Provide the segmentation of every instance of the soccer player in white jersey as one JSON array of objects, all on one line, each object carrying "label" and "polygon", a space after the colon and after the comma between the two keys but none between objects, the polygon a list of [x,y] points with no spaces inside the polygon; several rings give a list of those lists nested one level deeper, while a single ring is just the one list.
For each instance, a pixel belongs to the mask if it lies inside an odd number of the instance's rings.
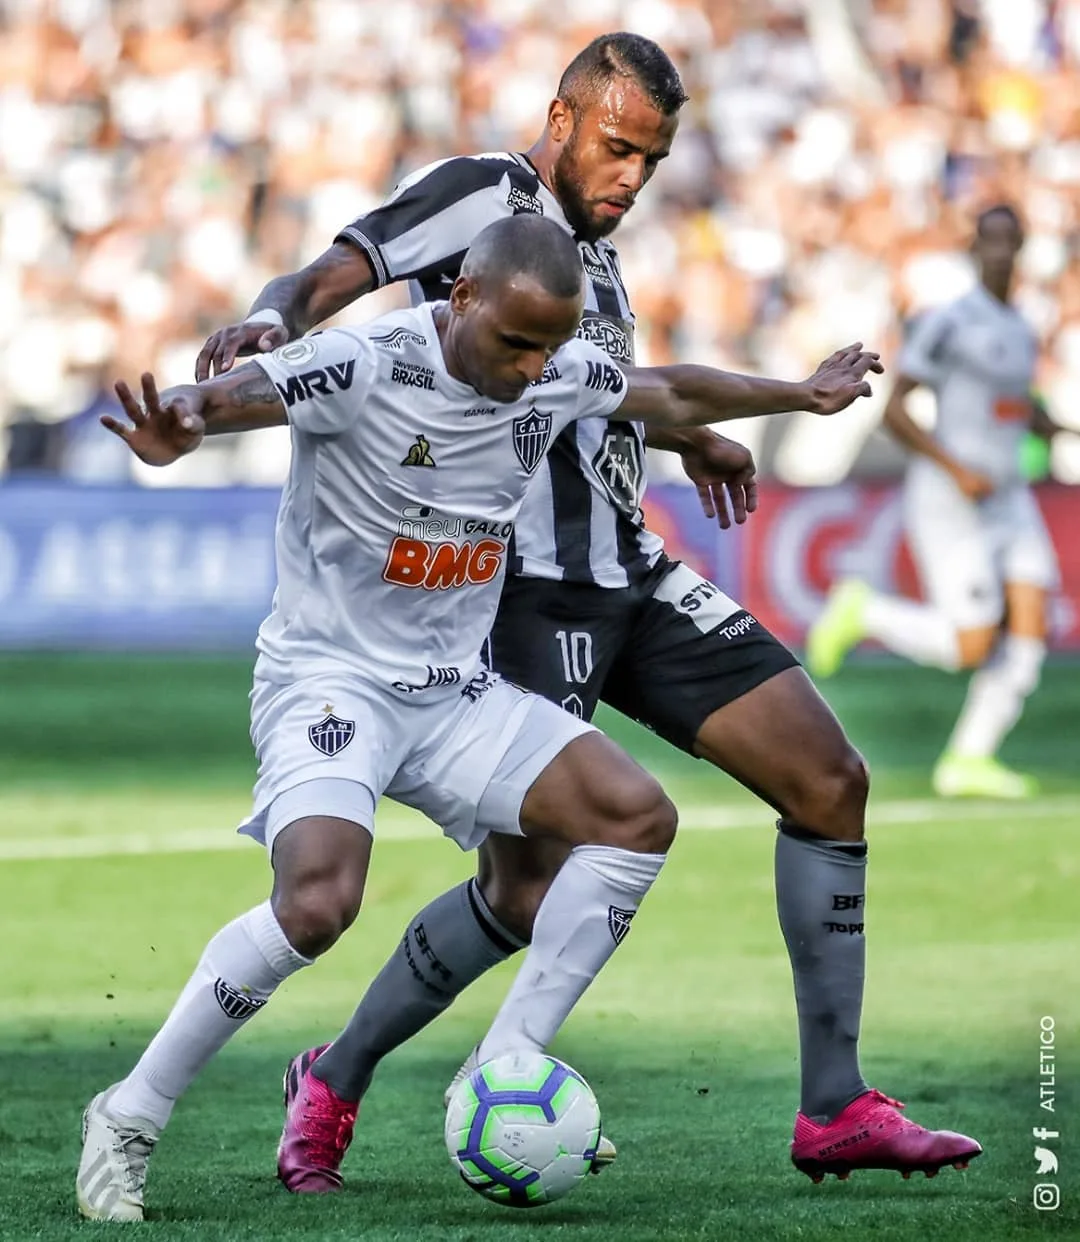
[{"label": "soccer player in white jersey", "polygon": [[[746,450],[702,429],[671,430],[617,416],[575,421],[554,441],[525,498],[490,644],[490,663],[504,676],[589,720],[601,700],[745,784],[779,812],[774,866],[778,913],[794,976],[799,1029],[801,1091],[791,1155],[797,1167],[814,1177],[858,1167],[922,1168],[928,1139],[862,1078],[857,1054],[864,972],[865,811],[868,783],[864,762],[792,653],[712,583],[669,557],[644,522],[645,444],[680,452],[687,473],[722,516],[729,501],[739,521],[754,504],[752,459]],[[619,366],[632,364],[634,321],[611,235],[668,154],[686,98],[677,70],[660,47],[640,36],[623,32],[599,36],[566,66],[540,139],[528,150],[442,160],[405,178],[384,204],[346,226],[329,249],[301,271],[272,280],[257,298],[248,321],[214,332],[198,357],[196,377],[227,370],[239,354],[266,350],[302,334],[376,286],[406,280],[415,299],[445,297],[472,237],[490,221],[519,213],[540,214],[573,233],[588,283],[580,336],[599,345]],[[334,1043],[299,1053],[286,1072],[286,1121],[278,1173],[294,1191],[335,1190],[359,1103],[381,1058],[438,1016],[470,982],[529,943],[538,906],[567,854],[565,842],[492,834],[480,845],[478,876],[429,901],[411,920],[397,948]],[[834,935],[838,908],[860,912]]]},{"label": "soccer player in white jersey", "polygon": [[[822,678],[833,674],[851,648],[867,637],[916,662],[949,670],[975,669],[959,719],[933,771],[933,787],[940,796],[1029,797],[1037,791],[1035,779],[1007,768],[995,755],[1038,683],[1045,653],[1048,593],[1059,579],[1055,554],[1035,499],[1021,472],[1021,442],[1030,429],[1049,440],[1057,429],[1033,395],[1037,350],[1036,335],[1010,302],[1015,260],[1024,240],[1019,218],[1011,207],[998,204],[979,216],[973,247],[980,280],[968,294],[919,318],[901,352],[896,383],[885,410],[885,425],[913,455],[905,482],[904,513],[906,535],[926,593],[925,604],[881,594],[856,579],[838,583],[807,640],[807,664]],[[913,420],[904,406],[909,393],[923,384],[937,397],[937,419],[932,433]]]},{"label": "soccer player in white jersey", "polygon": [[578,251],[570,235],[553,222],[528,216],[499,221],[480,234],[445,302],[393,314],[357,331],[338,329],[288,345],[231,374],[157,395],[152,375],[142,376],[143,408],[121,382],[116,389],[132,425],[102,419],[143,461],[163,466],[197,447],[204,435],[290,423],[294,453],[275,532],[278,580],[272,611],[259,631],[251,730],[259,761],[253,812],[243,829],[268,847],[274,874],[272,895],[214,935],[169,1016],[128,1077],[93,1098],[84,1115],[84,1145],[76,1182],[79,1210],[92,1219],[141,1220],[147,1160],[179,1097],[210,1058],[264,1005],[280,982],[328,949],[357,916],[369,866],[375,804],[384,793],[425,812],[465,849],[493,832],[556,836],[572,851],[546,894],[522,968],[479,1050],[484,1059],[516,1047],[544,1047],[619,941],[660,869],[675,829],[675,811],[655,781],[594,727],[484,668],[480,653],[497,608],[509,541],[528,484],[559,431],[573,420],[614,413],[674,427],[794,408],[832,413],[870,391],[864,376],[881,365],[857,346],[834,355],[807,384],[785,384],[687,366],[625,374],[595,346],[573,337],[581,318],[584,279]]}]

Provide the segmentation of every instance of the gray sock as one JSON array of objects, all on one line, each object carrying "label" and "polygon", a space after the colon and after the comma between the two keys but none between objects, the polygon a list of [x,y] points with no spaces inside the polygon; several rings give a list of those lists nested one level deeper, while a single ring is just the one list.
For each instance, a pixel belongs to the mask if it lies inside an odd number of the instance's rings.
[{"label": "gray sock", "polygon": [[800,1035],[801,1112],[820,1123],[831,1119],[850,1102],[868,1089],[859,1069],[858,1042],[865,973],[864,905],[867,844],[827,840],[786,821],[779,821],[775,857],[775,881],[778,915],[792,965]]},{"label": "gray sock", "polygon": [[393,954],[368,989],[345,1029],[318,1059],[313,1071],[343,1099],[358,1100],[365,1093],[380,1059],[417,1033],[447,1008],[470,983],[526,944],[497,922],[473,878],[439,896],[413,918]]}]

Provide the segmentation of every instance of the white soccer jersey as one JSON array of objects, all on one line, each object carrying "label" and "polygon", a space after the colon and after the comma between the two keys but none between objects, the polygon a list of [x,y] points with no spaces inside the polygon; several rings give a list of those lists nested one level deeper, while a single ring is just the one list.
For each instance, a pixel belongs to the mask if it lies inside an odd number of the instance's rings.
[{"label": "white soccer jersey", "polygon": [[575,338],[548,363],[542,379],[513,404],[496,404],[447,373],[430,303],[387,315],[361,327],[335,329],[296,341],[254,361],[273,379],[287,409],[293,440],[292,463],[278,513],[276,543],[278,583],[271,614],[259,630],[256,677],[280,683],[345,666],[408,695],[465,684],[477,673],[481,648],[495,618],[514,522],[529,484],[557,435],[576,418],[610,415],[623,401],[626,377],[595,345]]},{"label": "white soccer jersey", "polygon": [[1034,332],[1016,310],[1003,304],[980,285],[957,301],[927,313],[917,322],[900,354],[898,371],[932,388],[937,398],[936,439],[962,464],[986,474],[1001,487],[1020,480],[1019,447],[1031,415],[1029,396],[1033,384],[1038,348]]}]

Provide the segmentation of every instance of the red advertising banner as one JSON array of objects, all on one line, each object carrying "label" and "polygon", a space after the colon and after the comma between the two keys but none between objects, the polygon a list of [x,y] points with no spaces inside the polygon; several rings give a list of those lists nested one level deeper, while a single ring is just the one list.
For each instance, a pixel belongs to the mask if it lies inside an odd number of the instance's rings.
[{"label": "red advertising banner", "polygon": [[[741,533],[739,588],[738,600],[785,642],[801,646],[807,627],[817,615],[829,586],[839,577],[858,576],[881,590],[919,596],[918,581],[902,535],[899,488],[851,484],[819,489],[793,489],[767,483],[760,487],[760,508]],[[1080,649],[1080,489],[1050,484],[1035,489],[1060,561],[1062,587],[1053,599],[1051,621],[1052,645],[1059,649]]]}]

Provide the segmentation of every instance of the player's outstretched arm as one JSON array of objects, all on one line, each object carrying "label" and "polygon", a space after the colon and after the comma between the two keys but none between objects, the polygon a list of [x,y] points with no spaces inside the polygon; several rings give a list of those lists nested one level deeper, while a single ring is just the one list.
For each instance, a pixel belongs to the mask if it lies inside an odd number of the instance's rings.
[{"label": "player's outstretched arm", "polygon": [[153,375],[148,372],[141,376],[142,400],[138,401],[125,381],[118,381],[114,388],[131,425],[107,415],[100,417],[101,424],[125,441],[133,453],[149,465],[166,466],[195,450],[206,436],[283,425],[287,422],[285,405],[273,381],[260,366],[243,366],[235,371],[197,384],[176,386],[159,393]]},{"label": "player's outstretched arm", "polygon": [[338,241],[300,271],[272,279],[257,297],[246,320],[217,330],[207,340],[197,358],[195,372],[197,381],[206,380],[212,373],[221,375],[229,371],[238,356],[268,352],[306,333],[375,287],[375,277],[369,260],[360,248],[347,241]]},{"label": "player's outstretched arm", "polygon": [[684,365],[656,368],[632,368],[627,370],[628,392],[618,411],[618,416],[664,427],[677,428],[754,416],[799,411],[831,416],[872,391],[865,375],[884,371],[878,354],[864,351],[858,342],[829,356],[807,380],[796,383],[725,372],[701,366]]},{"label": "player's outstretched arm", "polygon": [[952,477],[957,486],[966,497],[972,500],[980,500],[991,494],[995,485],[989,477],[966,466],[947,452],[931,432],[914,420],[906,408],[907,397],[919,386],[920,380],[905,374],[900,374],[887,400],[883,414],[883,427],[908,451],[933,461]]}]

